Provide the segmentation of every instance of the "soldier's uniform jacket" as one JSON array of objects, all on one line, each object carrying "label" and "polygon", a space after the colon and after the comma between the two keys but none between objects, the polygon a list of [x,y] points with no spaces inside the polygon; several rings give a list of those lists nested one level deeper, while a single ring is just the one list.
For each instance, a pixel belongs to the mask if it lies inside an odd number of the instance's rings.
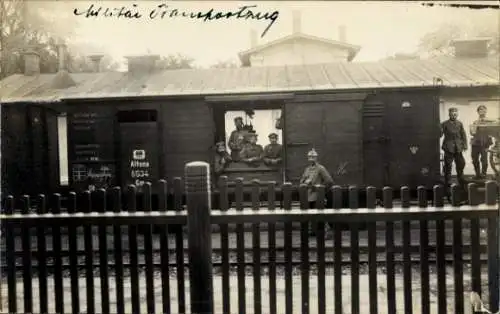
[{"label": "soldier's uniform jacket", "polygon": [[322,185],[327,186],[333,184],[333,180],[331,176],[324,166],[318,163],[315,165],[309,165],[305,170],[300,181],[301,184],[309,184],[308,195],[308,202],[315,202],[318,196],[315,187],[317,185]]},{"label": "soldier's uniform jacket", "polygon": [[230,155],[226,152],[222,153],[224,154],[218,154],[220,153],[215,154],[214,167],[214,171],[217,175],[218,174],[222,173],[227,166],[231,160],[231,159]]},{"label": "soldier's uniform jacket", "polygon": [[282,157],[282,145],[277,143],[275,144],[269,144],[265,146],[264,151],[264,158],[273,159],[277,159]]},{"label": "soldier's uniform jacket", "polygon": [[447,120],[441,123],[441,134],[444,138],[442,148],[445,152],[454,153],[459,153],[467,149],[467,142],[466,133],[463,126],[462,122],[458,121]]},{"label": "soldier's uniform jacket", "polygon": [[243,148],[240,154],[240,158],[243,159],[257,158],[260,159],[263,157],[263,149],[261,145],[257,144],[253,144],[247,143]]},{"label": "soldier's uniform jacket", "polygon": [[493,144],[491,137],[486,134],[482,133],[484,132],[479,131],[478,127],[480,124],[484,124],[488,120],[483,120],[477,119],[472,123],[471,128],[471,135],[472,133],[471,144],[473,146],[488,147]]},{"label": "soldier's uniform jacket", "polygon": [[248,132],[247,130],[235,130],[231,133],[228,144],[232,151],[233,150],[241,150],[246,142],[246,136]]}]

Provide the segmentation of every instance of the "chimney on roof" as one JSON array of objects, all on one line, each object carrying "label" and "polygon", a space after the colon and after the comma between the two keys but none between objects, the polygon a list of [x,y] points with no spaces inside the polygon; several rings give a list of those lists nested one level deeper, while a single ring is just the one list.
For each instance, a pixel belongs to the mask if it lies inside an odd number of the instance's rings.
[{"label": "chimney on roof", "polygon": [[93,72],[100,72],[100,65],[101,59],[102,59],[104,55],[100,54],[95,54],[97,55],[90,55],[89,57],[90,61],[91,59]]},{"label": "chimney on roof", "polygon": [[250,45],[252,49],[258,45],[258,35],[256,30],[255,29],[251,29],[250,34]]},{"label": "chimney on roof", "polygon": [[345,43],[347,42],[346,35],[346,26],[344,25],[340,25],[338,29],[338,40]]},{"label": "chimney on roof", "polygon": [[34,75],[36,75],[40,73],[40,55],[32,48],[30,48],[23,52],[24,62],[24,74],[29,76]]},{"label": "chimney on roof", "polygon": [[155,69],[156,65],[156,61],[160,59],[160,55],[141,55],[139,56],[128,56],[124,57],[128,60],[128,72],[134,74],[144,74],[151,73]]},{"label": "chimney on roof", "polygon": [[454,48],[454,53],[455,57],[460,58],[480,58],[488,56],[488,45],[491,39],[489,38],[473,38],[469,39],[460,39],[451,41]]},{"label": "chimney on roof", "polygon": [[54,89],[65,89],[76,85],[76,83],[71,76],[68,71],[68,59],[67,46],[62,40],[57,46],[58,50],[58,56],[59,64],[58,71],[54,77],[51,82],[51,87]]},{"label": "chimney on roof", "polygon": [[297,10],[294,10],[293,13],[293,20],[292,24],[293,28],[293,34],[301,33],[301,12]]}]

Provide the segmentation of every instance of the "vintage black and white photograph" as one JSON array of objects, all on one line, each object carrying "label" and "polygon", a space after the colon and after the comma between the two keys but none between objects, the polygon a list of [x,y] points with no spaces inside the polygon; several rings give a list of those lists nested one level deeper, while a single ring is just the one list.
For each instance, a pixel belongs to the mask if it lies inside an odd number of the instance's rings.
[{"label": "vintage black and white photograph", "polygon": [[1,243],[0,313],[8,313],[337,314],[499,313],[500,309],[500,41],[500,5],[498,1],[174,1],[0,0]]}]

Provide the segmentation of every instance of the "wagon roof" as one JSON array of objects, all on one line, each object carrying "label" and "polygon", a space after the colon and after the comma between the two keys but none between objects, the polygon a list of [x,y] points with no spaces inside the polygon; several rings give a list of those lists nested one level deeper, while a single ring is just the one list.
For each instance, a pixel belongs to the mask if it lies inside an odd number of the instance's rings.
[{"label": "wagon roof", "polygon": [[497,56],[487,58],[463,59],[445,57],[423,60],[386,60],[377,62],[333,63],[326,64],[231,68],[225,69],[196,69],[168,70],[140,76],[125,72],[79,73],[70,73],[76,85],[65,89],[57,89],[52,83],[56,74],[42,74],[35,76],[26,76],[22,74],[11,75],[0,82],[1,103],[16,102],[54,102],[66,99],[96,99],[120,97],[166,96],[240,94],[274,92],[291,92],[325,90],[341,90],[373,88],[434,86],[437,78],[442,79],[442,86],[450,87],[499,86],[499,60]]}]

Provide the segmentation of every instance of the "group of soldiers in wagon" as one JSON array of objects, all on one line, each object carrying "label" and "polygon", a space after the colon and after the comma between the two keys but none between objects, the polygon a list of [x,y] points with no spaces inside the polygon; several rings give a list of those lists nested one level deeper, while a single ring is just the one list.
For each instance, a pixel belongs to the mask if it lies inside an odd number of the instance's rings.
[{"label": "group of soldiers in wagon", "polygon": [[258,135],[252,127],[244,124],[241,116],[234,119],[235,129],[231,134],[229,138],[228,145],[230,149],[230,154],[226,150],[226,143],[222,141],[216,143],[216,151],[214,168],[217,175],[221,174],[231,162],[241,162],[250,167],[258,167],[263,164],[269,167],[277,167],[281,164],[283,156],[282,155],[283,152],[282,145],[278,143],[278,134],[272,133],[268,135],[270,143],[264,147],[257,143],[258,139]]}]

